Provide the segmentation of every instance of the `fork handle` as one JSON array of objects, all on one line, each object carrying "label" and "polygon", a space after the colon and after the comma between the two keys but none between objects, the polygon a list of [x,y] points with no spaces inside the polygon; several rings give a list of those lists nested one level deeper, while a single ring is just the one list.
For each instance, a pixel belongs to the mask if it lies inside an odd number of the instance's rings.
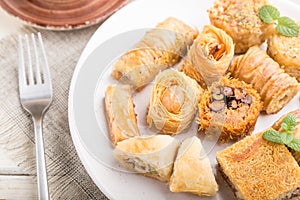
[{"label": "fork handle", "polygon": [[37,176],[37,180],[38,192],[39,200],[48,200],[49,198],[48,186],[47,177],[46,164],[45,159],[44,144],[42,132],[42,119],[40,118],[35,118],[33,119],[34,123],[35,140],[36,150],[36,156]]}]

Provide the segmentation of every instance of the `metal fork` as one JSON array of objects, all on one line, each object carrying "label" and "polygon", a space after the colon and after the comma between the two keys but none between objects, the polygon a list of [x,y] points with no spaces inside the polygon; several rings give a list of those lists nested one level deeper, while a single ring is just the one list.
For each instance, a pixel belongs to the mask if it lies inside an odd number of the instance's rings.
[{"label": "metal fork", "polygon": [[[37,33],[37,43],[36,40],[36,36],[31,33],[31,41],[28,35],[25,35],[25,37],[19,36],[19,88],[20,100],[23,108],[31,114],[33,119],[35,136],[36,154],[37,179],[38,193],[39,199],[48,200],[49,196],[47,178],[46,164],[45,160],[44,145],[42,131],[42,121],[44,114],[52,102],[52,87],[50,75],[46,56],[41,34]],[[25,41],[25,46],[23,49],[23,41]],[[27,61],[27,65],[25,66],[26,61]]]}]

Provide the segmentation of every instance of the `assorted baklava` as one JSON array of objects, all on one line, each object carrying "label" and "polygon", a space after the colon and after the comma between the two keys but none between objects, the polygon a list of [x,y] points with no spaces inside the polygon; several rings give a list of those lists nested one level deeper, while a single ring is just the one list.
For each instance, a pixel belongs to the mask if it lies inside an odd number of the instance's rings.
[{"label": "assorted baklava", "polygon": [[252,85],[259,93],[261,98],[264,103],[264,109],[267,114],[272,114],[276,113],[281,110],[284,106],[294,98],[298,92],[300,86],[296,79],[285,73],[278,63],[268,56],[266,52],[262,50],[257,46],[253,46],[248,50],[246,54],[236,57],[233,64],[230,69],[232,76],[247,83]]},{"label": "assorted baklava", "polygon": [[145,35],[133,48],[133,49],[127,52],[118,60],[114,63],[113,67],[112,76],[117,80],[125,84],[130,84],[135,90],[139,90],[152,81],[159,72],[159,71],[172,66],[179,61],[186,53],[187,49],[193,42],[198,33],[198,31],[181,21],[173,17],[169,17],[158,24],[155,28],[148,31]]},{"label": "assorted baklava", "polygon": [[[113,64],[112,77],[121,84],[108,85],[105,95],[105,106],[110,138],[114,148],[113,155],[123,167],[138,173],[167,183],[171,192],[187,192],[202,196],[215,196],[219,189],[210,160],[205,152],[200,139],[196,136],[181,139],[195,121],[199,125],[195,135],[205,133],[208,139],[214,138],[221,143],[232,141],[236,143],[217,153],[216,158],[220,171],[239,200],[277,200],[300,199],[300,152],[288,148],[282,143],[278,144],[265,140],[262,132],[251,136],[261,111],[265,111],[265,114],[276,114],[297,95],[300,85],[296,80],[300,80],[300,36],[294,38],[279,35],[274,32],[274,25],[263,23],[258,14],[261,7],[269,4],[267,0],[216,0],[212,8],[207,11],[212,25],[205,25],[198,35],[198,30],[173,17],[169,17],[147,32],[141,40],[129,51],[124,54]],[[151,95],[145,116],[139,116],[148,124],[147,129],[154,135],[144,135],[140,132],[135,112],[133,94],[138,92],[151,82]],[[296,138],[293,142],[297,142],[300,137],[300,109],[290,112],[297,117],[295,128],[292,133],[286,133]],[[284,116],[273,125],[272,130],[280,135]],[[268,38],[267,51],[259,46]],[[171,137],[181,133],[180,137]],[[172,66],[175,69],[165,69]]]},{"label": "assorted baklava", "polygon": [[251,47],[257,45],[261,45],[273,31],[273,25],[266,24],[259,18],[258,14],[261,7],[268,4],[268,0],[216,0],[213,7],[208,10],[209,17],[212,24],[217,27],[222,29],[231,36],[235,45],[235,53],[239,54],[244,53]]}]

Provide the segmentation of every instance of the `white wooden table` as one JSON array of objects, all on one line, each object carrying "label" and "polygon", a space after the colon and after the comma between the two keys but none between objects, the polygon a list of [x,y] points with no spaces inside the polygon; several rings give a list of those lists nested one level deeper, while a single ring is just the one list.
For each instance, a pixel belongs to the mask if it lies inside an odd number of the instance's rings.
[{"label": "white wooden table", "polygon": [[[33,177],[32,177],[21,168],[19,167],[19,163],[14,162],[9,156],[8,158],[8,154],[0,145],[0,199],[4,199],[4,197],[7,199],[37,199],[37,189],[36,184]],[[0,9],[0,39],[12,33],[17,32],[22,25],[19,21],[8,15]]]}]

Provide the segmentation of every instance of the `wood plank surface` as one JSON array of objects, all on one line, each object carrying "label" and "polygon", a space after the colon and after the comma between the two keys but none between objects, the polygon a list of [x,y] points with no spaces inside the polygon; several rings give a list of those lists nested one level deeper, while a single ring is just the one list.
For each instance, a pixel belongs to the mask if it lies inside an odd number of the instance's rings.
[{"label": "wood plank surface", "polygon": [[0,175],[0,199],[11,200],[33,200],[37,199],[37,187],[33,177],[32,176],[22,175]]},{"label": "wood plank surface", "polygon": [[37,199],[37,187],[33,176],[30,175],[20,167],[19,168],[19,164],[14,161],[8,156],[7,151],[1,148],[0,149],[0,200],[17,200],[22,199],[27,200],[32,200]]}]

